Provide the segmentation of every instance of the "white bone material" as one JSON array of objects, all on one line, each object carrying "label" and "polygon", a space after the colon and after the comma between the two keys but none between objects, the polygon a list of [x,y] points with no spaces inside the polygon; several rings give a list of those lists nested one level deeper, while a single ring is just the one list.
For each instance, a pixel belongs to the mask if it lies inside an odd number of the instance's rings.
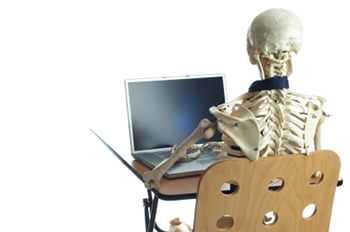
[{"label": "white bone material", "polygon": [[[210,108],[210,112],[217,118],[217,128],[222,134],[222,142],[209,142],[203,146],[216,147],[215,151],[220,151],[218,158],[228,158],[234,156],[245,157],[252,161],[256,161],[260,157],[303,153],[310,154],[311,144],[314,139],[314,149],[321,150],[320,141],[321,132],[320,127],[325,118],[322,111],[326,101],[323,97],[305,95],[296,93],[286,88],[279,88],[245,93],[229,102]],[[277,78],[285,76],[289,77],[292,73],[291,53],[300,51],[303,35],[302,25],[298,17],[291,12],[281,9],[270,9],[258,15],[253,21],[248,31],[247,38],[247,50],[252,64],[257,65],[262,80],[275,77]],[[215,127],[210,125],[209,120],[202,120],[196,130],[179,146],[174,146],[172,155],[150,172],[144,174],[145,187],[158,189],[161,176],[181,157],[186,157],[186,150],[202,137],[210,138],[215,133]],[[199,155],[197,153],[189,156],[193,157]],[[204,128],[210,128],[204,132]]]},{"label": "white bone material", "polygon": [[[245,156],[252,161],[256,161],[260,157],[301,153],[305,152],[309,155],[311,144],[315,137],[315,149],[320,150],[320,129],[317,129],[324,120],[322,110],[326,100],[321,97],[310,96],[298,94],[286,89],[277,89],[275,90],[267,90],[245,94],[231,102],[209,109],[213,112],[223,109],[236,111],[235,107],[248,109],[253,116],[257,124],[258,130],[256,134],[259,138],[250,135],[250,132],[246,133],[247,137],[244,141],[246,142],[259,141],[259,151],[257,156],[251,156],[244,148],[240,146],[241,142],[237,140],[234,130],[222,130],[218,129],[223,134],[222,138],[225,143],[223,146],[220,158],[226,157],[227,155],[240,156],[241,153],[230,149],[233,146],[240,147]],[[221,127],[225,127],[236,122],[227,119]],[[318,132],[316,135],[316,128]]]},{"label": "white bone material", "polygon": [[153,188],[158,190],[160,186],[159,182],[161,178],[164,174],[176,161],[182,157],[186,156],[186,151],[193,146],[196,142],[202,138],[206,138],[208,139],[212,137],[215,133],[215,127],[211,127],[204,131],[204,129],[208,128],[212,124],[208,119],[203,119],[193,133],[185,140],[178,146],[175,147],[170,157],[162,162],[156,167],[152,171],[144,173],[143,177],[144,181],[145,188],[149,189]]},{"label": "white bone material", "polygon": [[[265,11],[255,17],[248,30],[247,37],[247,51],[249,55],[251,63],[258,66],[260,73],[261,79],[265,79],[266,73],[271,66],[282,66],[288,76],[290,76],[292,72],[292,65],[289,61],[291,52],[297,53],[301,48],[303,37],[303,29],[302,24],[298,16],[291,12],[283,9],[272,9]],[[280,51],[283,52],[281,62],[274,62],[274,64],[266,64],[270,58],[275,61],[278,57],[274,56]]]},{"label": "white bone material", "polygon": [[[258,125],[256,121],[254,116],[251,111],[244,107],[240,107],[236,110],[233,110],[230,115],[228,115],[222,112],[216,107],[211,107],[210,111],[217,119],[217,129],[223,134],[227,136],[226,141],[232,140],[235,143],[230,145],[234,146],[239,147],[248,159],[255,161],[259,158],[259,134]],[[227,149],[231,149],[228,146]]]},{"label": "white bone material", "polygon": [[[247,109],[253,114],[259,129],[259,157],[266,156],[302,153],[310,154],[312,140],[314,140],[314,145],[316,150],[320,150],[320,125],[324,122],[323,109],[326,100],[322,97],[299,94],[287,89],[273,89],[249,93],[244,94],[229,102],[216,107],[219,110],[225,110],[229,112],[235,112],[237,107],[242,107]],[[274,77],[290,76],[292,73],[292,67],[291,56],[292,52],[297,53],[301,48],[303,36],[303,27],[298,17],[293,13],[283,9],[270,9],[256,16],[248,30],[247,37],[247,50],[251,63],[258,66],[260,76],[262,80]],[[245,149],[239,146],[242,151],[232,150],[231,147],[238,144],[236,138],[225,131],[220,131],[224,134],[222,138],[226,144],[222,145],[222,151],[219,158],[227,157],[227,155],[244,155],[248,158],[253,161],[258,159],[246,153]]]},{"label": "white bone material", "polygon": [[187,224],[183,222],[181,222],[179,218],[176,218],[170,221],[170,223],[169,232],[190,232],[192,231],[191,227]]}]

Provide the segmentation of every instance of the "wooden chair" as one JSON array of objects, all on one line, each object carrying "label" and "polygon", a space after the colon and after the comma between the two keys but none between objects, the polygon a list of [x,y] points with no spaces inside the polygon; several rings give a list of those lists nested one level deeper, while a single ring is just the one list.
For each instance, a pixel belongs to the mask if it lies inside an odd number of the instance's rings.
[{"label": "wooden chair", "polygon": [[[284,232],[321,232],[329,230],[330,219],[335,191],[337,185],[340,168],[340,160],[337,154],[331,151],[324,150],[313,152],[308,157],[302,154],[261,158],[256,162],[251,162],[246,159],[234,158],[220,161],[209,167],[201,177],[198,189],[196,206],[194,227],[193,231],[200,232],[230,231],[235,232],[261,232],[265,231]],[[229,191],[225,191],[221,188],[225,183],[234,187]],[[314,174],[318,172],[318,178]]]}]

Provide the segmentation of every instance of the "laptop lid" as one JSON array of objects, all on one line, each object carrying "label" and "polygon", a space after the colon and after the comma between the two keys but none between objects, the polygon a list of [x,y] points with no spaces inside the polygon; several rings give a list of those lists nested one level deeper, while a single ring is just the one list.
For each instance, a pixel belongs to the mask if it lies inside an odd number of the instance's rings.
[{"label": "laptop lid", "polygon": [[[225,74],[213,74],[209,75],[192,75],[172,77],[154,78],[125,80],[125,85],[130,138],[132,155],[142,152],[149,152],[164,149],[170,149],[174,144],[179,144],[189,136],[195,129],[203,118],[206,118],[213,122],[216,120],[213,115],[209,113],[209,108],[226,102],[226,95]],[[210,141],[221,141],[221,134],[217,131],[214,136],[210,140],[202,139],[196,143],[201,144]]]}]

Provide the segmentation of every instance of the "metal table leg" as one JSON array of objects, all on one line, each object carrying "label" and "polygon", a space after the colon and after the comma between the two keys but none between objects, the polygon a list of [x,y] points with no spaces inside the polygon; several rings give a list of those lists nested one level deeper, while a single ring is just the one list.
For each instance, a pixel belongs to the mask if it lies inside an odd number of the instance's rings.
[{"label": "metal table leg", "polygon": [[148,191],[148,200],[147,198],[143,199],[144,210],[145,216],[145,222],[146,232],[153,232],[155,228],[157,232],[167,232],[160,229],[155,221],[159,198],[156,196],[152,197],[152,193],[149,189]]},{"label": "metal table leg", "polygon": [[154,197],[151,207],[151,215],[148,227],[148,232],[153,232],[155,224],[156,213],[157,211],[158,204],[158,200],[159,200],[157,196],[154,196]]},{"label": "metal table leg", "polygon": [[158,227],[157,223],[155,223],[155,229],[159,232],[167,232],[165,231],[164,231]]},{"label": "metal table leg", "polygon": [[150,206],[148,201],[145,197],[145,199],[143,199],[144,212],[145,220],[145,226],[146,230],[145,231],[149,230],[148,229],[149,221],[149,208]]}]

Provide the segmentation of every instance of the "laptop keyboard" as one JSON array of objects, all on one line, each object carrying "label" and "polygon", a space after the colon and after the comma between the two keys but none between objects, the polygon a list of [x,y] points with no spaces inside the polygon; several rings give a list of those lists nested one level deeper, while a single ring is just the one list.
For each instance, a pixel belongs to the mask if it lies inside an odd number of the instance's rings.
[{"label": "laptop keyboard", "polygon": [[155,156],[161,159],[165,159],[170,157],[171,153],[171,150],[167,151],[162,151],[156,152],[152,152]]},{"label": "laptop keyboard", "polygon": [[[216,157],[219,153],[216,152],[212,153],[211,154],[212,149],[210,148],[204,148],[203,150],[197,158],[198,158],[201,157]],[[171,155],[171,149],[167,150],[169,151],[165,151],[153,152],[153,153],[155,156],[163,160],[169,158]],[[187,154],[189,154],[197,151],[199,149],[189,149],[188,151],[187,149]],[[188,161],[192,161],[192,160],[196,159],[195,157],[194,159],[182,160],[181,159],[177,162],[181,161],[184,162]]]}]

